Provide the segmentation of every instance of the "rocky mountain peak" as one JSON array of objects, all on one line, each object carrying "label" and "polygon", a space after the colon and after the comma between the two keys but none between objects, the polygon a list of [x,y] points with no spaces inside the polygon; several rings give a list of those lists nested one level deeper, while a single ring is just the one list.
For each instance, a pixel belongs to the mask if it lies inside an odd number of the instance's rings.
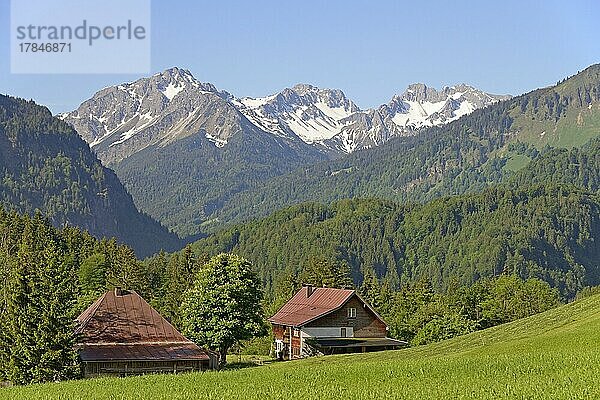
[{"label": "rocky mountain peak", "polygon": [[218,147],[225,146],[231,136],[245,129],[256,129],[292,140],[300,139],[306,143],[334,152],[350,152],[361,148],[379,145],[395,135],[414,134],[421,128],[447,123],[473,111],[507,97],[490,95],[463,83],[438,90],[423,83],[410,84],[402,94],[394,96],[391,101],[376,108],[363,111],[340,90],[324,88],[305,83],[300,83],[269,96],[257,98],[236,98],[227,92],[218,90],[213,84],[198,81],[188,69],[172,67],[149,77],[103,89],[81,105],[78,109],[61,117],[74,126],[105,162],[118,161],[150,145],[170,142],[197,132],[202,127],[207,138]]},{"label": "rocky mountain peak", "polygon": [[332,146],[346,152],[350,152],[358,149],[378,146],[394,136],[403,135],[413,135],[423,128],[444,124],[455,120],[477,109],[511,97],[491,95],[465,84],[456,85],[438,90],[421,83],[415,83],[408,86],[402,94],[393,96],[389,103],[381,105],[377,108],[355,113],[346,120],[338,138],[333,138]]},{"label": "rocky mountain peak", "polygon": [[193,88],[203,90],[203,91],[216,93],[222,96],[224,94],[229,95],[225,92],[219,92],[218,90],[213,84],[201,82],[195,78],[189,70],[177,67],[172,67],[154,75],[151,78],[143,78],[133,83],[143,82],[146,79],[155,84],[155,87],[164,94],[167,98],[171,99],[177,94],[187,89],[191,89]]},{"label": "rocky mountain peak", "polygon": [[305,142],[310,144],[328,139],[339,133],[343,125],[342,121],[360,109],[340,90],[330,89],[324,89],[308,84],[297,84],[291,88],[287,88],[276,94],[261,98],[244,98],[239,100],[242,112],[250,120],[262,129],[278,135],[299,137]]},{"label": "rocky mountain peak", "polygon": [[232,97],[228,92],[218,90],[212,83],[203,83],[196,79],[189,70],[177,67],[173,67],[148,77],[102,89],[90,99],[81,104],[78,109],[59,116],[72,125],[96,152],[105,163],[117,162],[151,145],[164,144],[197,133],[200,128],[204,128],[206,137],[218,146],[223,146],[231,135],[239,130],[239,125],[244,118],[229,101]]},{"label": "rocky mountain peak", "polygon": [[461,92],[466,92],[474,90],[478,90],[475,88],[465,83],[461,83],[450,87],[443,88],[448,91]]},{"label": "rocky mountain peak", "polygon": [[427,101],[432,103],[441,101],[445,96],[434,88],[429,87],[422,83],[413,83],[415,84],[410,84],[400,97],[402,100],[409,101],[413,101],[421,103]]},{"label": "rocky mountain peak", "polygon": [[303,95],[310,92],[315,92],[320,90],[319,88],[310,84],[303,83],[299,83],[299,84],[294,85],[291,90],[292,90],[298,94]]},{"label": "rocky mountain peak", "polygon": [[189,70],[177,67],[172,67],[167,69],[152,76],[152,78],[157,78],[163,81],[169,82],[174,81],[178,81],[197,82],[196,78],[192,74]]}]

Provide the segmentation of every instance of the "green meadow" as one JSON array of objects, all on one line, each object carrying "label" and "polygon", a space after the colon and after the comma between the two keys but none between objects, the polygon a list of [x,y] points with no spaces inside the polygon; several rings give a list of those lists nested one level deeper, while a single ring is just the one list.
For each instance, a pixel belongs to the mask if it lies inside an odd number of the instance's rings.
[{"label": "green meadow", "polygon": [[508,398],[531,399],[600,399],[600,294],[528,318],[435,344],[402,350],[373,353],[322,357],[225,371],[174,375],[156,375],[126,378],[106,378],[0,389],[0,398],[5,399],[310,399],[455,399],[487,399]]}]

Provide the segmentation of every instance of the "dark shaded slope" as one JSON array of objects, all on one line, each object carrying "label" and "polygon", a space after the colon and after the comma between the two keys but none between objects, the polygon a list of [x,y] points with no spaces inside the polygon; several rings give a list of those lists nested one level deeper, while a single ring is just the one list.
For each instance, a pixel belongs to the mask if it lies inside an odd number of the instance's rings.
[{"label": "dark shaded slope", "polygon": [[155,221],[137,210],[132,199],[113,172],[102,166],[86,144],[69,125],[56,118],[44,107],[38,106],[34,102],[0,95],[0,172],[2,179],[0,186],[0,201],[5,207],[29,214],[39,210],[57,226],[70,225],[85,229],[96,236],[116,237],[121,241],[132,246],[140,257],[148,256],[162,248],[174,250],[181,245],[180,240]]}]

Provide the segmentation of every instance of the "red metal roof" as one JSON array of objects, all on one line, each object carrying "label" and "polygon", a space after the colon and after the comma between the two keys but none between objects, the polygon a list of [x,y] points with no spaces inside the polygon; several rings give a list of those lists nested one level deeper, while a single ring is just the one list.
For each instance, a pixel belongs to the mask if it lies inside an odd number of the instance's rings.
[{"label": "red metal roof", "polygon": [[272,323],[289,326],[301,326],[322,316],[330,313],[340,308],[355,294],[354,290],[328,288],[315,288],[312,294],[308,295],[308,288],[304,287],[274,315],[268,320]]},{"label": "red metal roof", "polygon": [[79,325],[76,332],[80,335],[80,354],[83,361],[118,360],[146,360],[209,359],[208,353],[186,338],[179,332],[139,295],[134,291],[124,291],[118,296],[115,290],[105,293],[77,318]]}]

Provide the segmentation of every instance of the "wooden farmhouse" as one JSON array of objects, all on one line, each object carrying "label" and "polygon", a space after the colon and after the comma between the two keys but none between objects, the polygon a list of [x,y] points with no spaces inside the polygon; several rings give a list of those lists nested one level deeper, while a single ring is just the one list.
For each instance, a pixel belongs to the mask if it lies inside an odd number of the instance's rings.
[{"label": "wooden farmhouse", "polygon": [[80,336],[78,347],[80,357],[83,365],[85,378],[106,375],[124,376],[138,374],[211,370],[217,367],[218,359],[217,354],[201,348],[186,338],[179,332],[139,295],[133,291],[127,291],[117,288],[104,294],[79,316],[77,332]]},{"label": "wooden farmhouse", "polygon": [[392,339],[387,337],[387,325],[374,309],[353,290],[326,288],[316,288],[308,286],[303,288],[274,315],[268,320],[272,324],[275,342],[275,351],[278,358],[289,360],[319,354],[329,354],[376,351],[405,347],[408,343]]}]

